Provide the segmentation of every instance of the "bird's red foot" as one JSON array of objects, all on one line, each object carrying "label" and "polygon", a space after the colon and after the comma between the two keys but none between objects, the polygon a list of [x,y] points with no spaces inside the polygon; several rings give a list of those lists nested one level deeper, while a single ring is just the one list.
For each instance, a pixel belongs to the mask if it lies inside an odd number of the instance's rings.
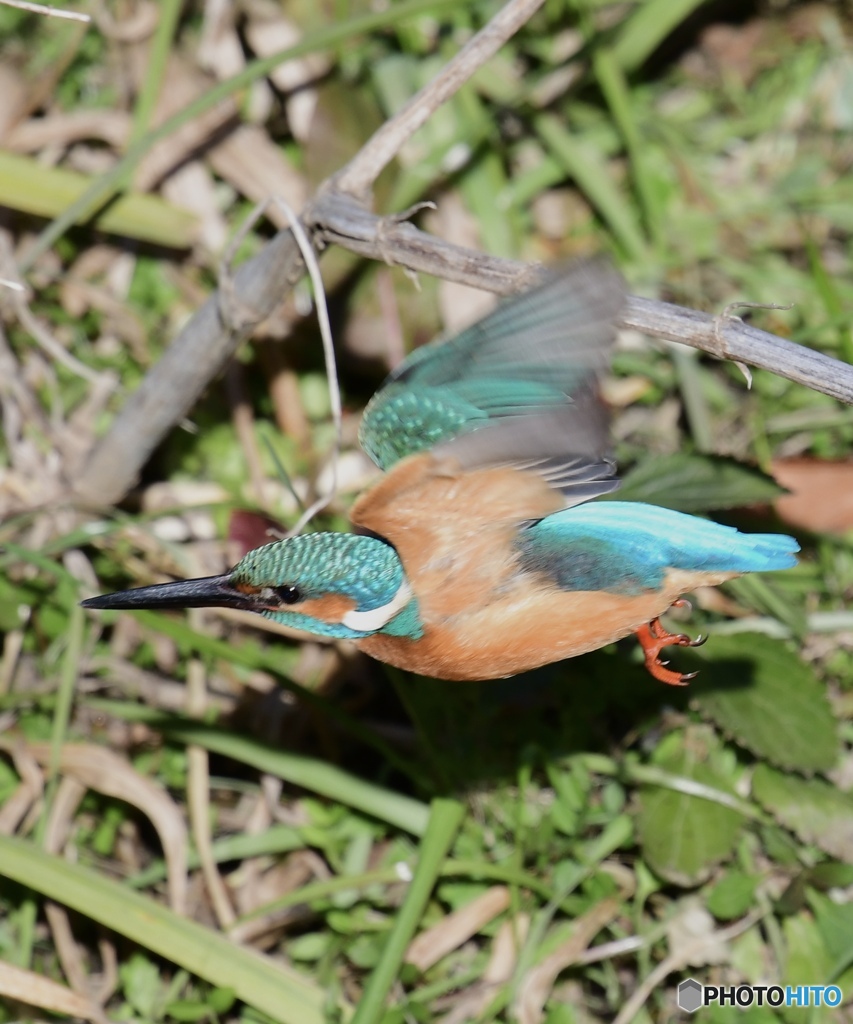
[{"label": "bird's red foot", "polygon": [[[679,686],[685,685],[696,676],[696,672],[682,673],[666,668],[667,662],[660,661],[660,653],[667,646],[682,646],[697,647],[705,643],[707,638],[700,636],[693,640],[687,634],[671,634],[664,629],[658,617],[649,623],[640,627],[636,632],[637,637],[643,648],[646,668],[653,677],[666,684]],[[689,606],[689,602],[682,600],[674,602],[674,607]]]}]

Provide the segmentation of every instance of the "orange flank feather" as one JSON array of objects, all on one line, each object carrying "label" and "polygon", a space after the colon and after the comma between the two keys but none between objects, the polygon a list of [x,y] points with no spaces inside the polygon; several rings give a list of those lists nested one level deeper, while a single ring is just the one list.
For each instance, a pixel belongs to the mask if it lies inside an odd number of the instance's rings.
[{"label": "orange flank feather", "polygon": [[462,610],[458,615],[434,618],[424,615],[424,637],[417,641],[378,633],[356,641],[358,647],[374,657],[419,674],[453,680],[474,680],[506,677],[600,648],[637,631],[666,611],[680,595],[702,585],[715,584],[738,574],[691,574],[676,572],[668,574],[663,590],[630,597],[593,591],[566,592],[554,587],[532,588],[529,579],[507,590],[502,596]]},{"label": "orange flank feather", "polygon": [[300,610],[303,614],[324,622],[332,623],[341,622],[346,614],[356,608],[355,600],[344,595],[336,594],[328,594],[318,598],[303,600],[300,604]]},{"label": "orange flank feather", "polygon": [[665,612],[682,593],[731,578],[738,573],[690,573],[674,570],[668,572],[662,589],[632,597],[604,592],[567,591],[519,572],[513,544],[520,523],[548,515],[561,507],[560,497],[535,475],[507,469],[459,470],[452,461],[423,454],[404,459],[356,501],[350,517],[357,528],[384,536],[397,549],[418,603],[425,636],[416,641],[379,633],[356,640],[357,646],[374,657],[419,674],[454,680],[501,678],[593,650],[630,634]]}]

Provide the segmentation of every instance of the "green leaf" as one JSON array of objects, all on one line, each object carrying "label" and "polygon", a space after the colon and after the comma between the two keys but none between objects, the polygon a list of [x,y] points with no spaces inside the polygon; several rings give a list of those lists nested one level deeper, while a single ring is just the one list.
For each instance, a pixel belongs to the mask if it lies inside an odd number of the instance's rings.
[{"label": "green leaf", "polygon": [[[806,877],[810,886],[823,892],[833,888],[846,888],[853,884],[853,865],[841,863],[834,861],[827,861],[816,865],[805,872]],[[846,904],[852,908],[853,904]]]},{"label": "green leaf", "polygon": [[759,928],[751,928],[734,939],[730,945],[731,968],[748,983],[759,984],[766,980],[771,973],[776,974],[776,966]]},{"label": "green leaf", "polygon": [[[691,886],[707,878],[714,865],[731,854],[743,822],[743,816],[732,808],[705,798],[667,788],[644,785],[641,789],[638,828],[645,860],[654,871],[662,877],[677,884]],[[688,782],[698,782],[729,793],[733,792],[732,782],[710,761],[714,749],[703,748],[701,743],[685,741],[682,750],[656,764],[672,776],[682,777]]]},{"label": "green leaf", "polygon": [[160,1001],[162,985],[158,968],[152,961],[140,953],[134,953],[127,962],[119,968],[119,974],[125,998],[132,1008],[144,1017],[153,1017]]},{"label": "green leaf", "polygon": [[836,903],[821,893],[809,892],[809,902],[815,915],[818,928],[833,965],[828,980],[835,980],[853,964],[853,903]]},{"label": "green leaf", "polygon": [[731,580],[726,587],[738,603],[756,612],[771,616],[788,627],[794,640],[801,640],[808,631],[808,622],[803,604],[791,600],[791,594],[783,592],[772,576],[752,573]]},{"label": "green leaf", "polygon": [[614,50],[614,55],[618,63],[626,70],[633,70],[643,63],[668,35],[690,16],[696,8],[700,6],[701,0],[648,0],[648,2],[637,6],[631,16],[620,25]]},{"label": "green leaf", "polygon": [[754,1005],[745,1009],[715,1004],[703,1011],[702,1018],[703,1024],[778,1024],[779,1020],[773,1010],[766,1006],[760,1007]]},{"label": "green leaf", "polygon": [[844,861],[853,863],[853,798],[822,779],[806,779],[783,773],[762,764],[756,767],[752,782],[753,797],[780,822],[794,833],[804,842],[813,844]]},{"label": "green leaf", "polygon": [[[93,180],[82,174],[67,169],[45,166],[33,158],[9,153],[0,153],[0,203],[15,209],[45,217],[54,217],[82,195]],[[100,230],[174,248],[189,248],[197,238],[199,223],[197,214],[173,205],[154,195],[131,193],[119,198],[97,217],[95,223]]]},{"label": "green leaf", "polygon": [[726,458],[686,453],[676,454],[648,459],[627,473],[618,492],[613,495],[614,499],[642,501],[690,513],[730,508],[772,501],[785,491],[774,480],[756,469]]},{"label": "green leaf", "polygon": [[828,770],[836,761],[839,749],[836,723],[823,688],[811,668],[794,655],[785,643],[759,634],[744,634],[714,637],[705,656],[711,656],[694,686],[698,707],[740,744],[758,756],[778,766],[807,772]]},{"label": "green leaf", "polygon": [[323,933],[311,932],[292,939],[287,945],[287,954],[293,961],[312,962],[317,961],[327,954],[332,936]]},{"label": "green leaf", "polygon": [[231,988],[218,987],[212,989],[207,995],[207,1002],[211,1010],[217,1014],[223,1014],[229,1012],[235,1001],[235,991]]},{"label": "green leaf", "polygon": [[[818,926],[810,912],[804,911],[798,914],[784,919],[782,927],[786,950],[782,974],[782,983],[794,986],[820,985],[828,983],[832,968],[831,957],[822,939]],[[815,1024],[838,1019],[838,1010],[825,1007],[810,1009],[806,1014],[799,1007],[783,1013],[787,1020],[798,1021],[806,1017]]]},{"label": "green leaf", "polygon": [[210,1010],[203,1002],[196,1000],[177,1000],[168,1004],[166,1008],[166,1013],[178,1021],[190,1023],[206,1019],[210,1016]]},{"label": "green leaf", "polygon": [[706,905],[708,910],[716,917],[721,920],[731,920],[741,916],[753,905],[756,883],[756,879],[737,871],[729,871],[711,890],[707,896]]}]

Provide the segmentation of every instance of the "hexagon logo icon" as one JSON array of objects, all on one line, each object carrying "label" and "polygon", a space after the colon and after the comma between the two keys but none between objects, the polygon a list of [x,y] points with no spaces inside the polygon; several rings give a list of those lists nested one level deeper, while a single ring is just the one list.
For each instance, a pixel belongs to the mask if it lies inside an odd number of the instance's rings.
[{"label": "hexagon logo icon", "polygon": [[696,979],[690,978],[683,981],[678,985],[677,994],[677,1003],[679,1008],[689,1013],[695,1012],[702,1004],[702,986]]}]

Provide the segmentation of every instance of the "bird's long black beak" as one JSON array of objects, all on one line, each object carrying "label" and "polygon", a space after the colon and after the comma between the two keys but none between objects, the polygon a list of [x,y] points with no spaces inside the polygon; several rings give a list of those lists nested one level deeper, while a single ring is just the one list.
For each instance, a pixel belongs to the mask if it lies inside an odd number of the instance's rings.
[{"label": "bird's long black beak", "polygon": [[256,611],[264,607],[259,594],[244,592],[236,587],[230,574],[153,585],[94,597],[81,602],[82,607],[96,609],[156,609],[212,607],[225,607]]}]

